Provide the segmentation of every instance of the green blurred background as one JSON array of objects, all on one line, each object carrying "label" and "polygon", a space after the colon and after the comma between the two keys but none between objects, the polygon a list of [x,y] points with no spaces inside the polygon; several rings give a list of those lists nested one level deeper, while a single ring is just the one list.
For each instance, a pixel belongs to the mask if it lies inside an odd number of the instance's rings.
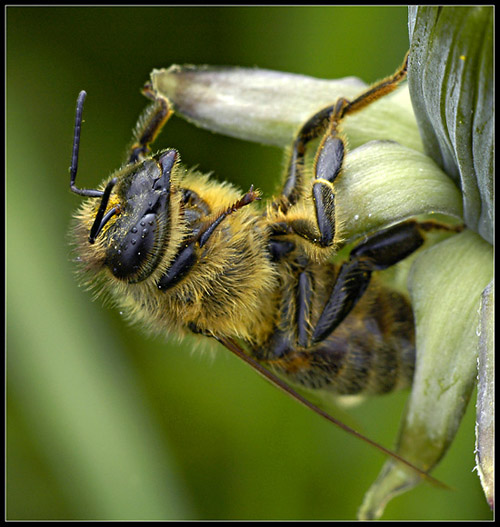
[{"label": "green blurred background", "polygon": [[[68,185],[75,102],[80,89],[88,90],[79,169],[79,184],[90,189],[121,164],[135,121],[147,102],[138,92],[153,68],[178,63],[255,66],[328,78],[356,75],[371,83],[395,70],[408,47],[407,10],[403,7],[248,7],[40,8],[8,7],[7,12],[7,396],[7,519],[354,519],[363,496],[385,461],[381,454],[327,423],[278,391],[225,351],[192,353],[193,343],[148,337],[138,328],[128,326],[115,310],[102,306],[76,284],[67,244],[68,223],[80,199],[69,192]],[[388,504],[384,519],[491,519],[474,467],[474,407],[472,403],[457,439],[434,475],[455,488],[447,492],[425,484]],[[186,165],[196,165],[244,188],[253,183],[268,193],[273,191],[282,166],[280,150],[215,135],[173,118],[155,146],[178,148]],[[392,448],[407,393],[375,399],[337,414],[372,438]]]}]

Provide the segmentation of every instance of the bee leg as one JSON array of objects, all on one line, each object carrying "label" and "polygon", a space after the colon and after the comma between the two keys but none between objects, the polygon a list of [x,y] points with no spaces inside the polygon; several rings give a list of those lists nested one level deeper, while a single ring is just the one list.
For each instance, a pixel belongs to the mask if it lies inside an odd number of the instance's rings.
[{"label": "bee leg", "polygon": [[157,288],[164,292],[179,283],[183,277],[187,275],[194,265],[198,260],[195,241],[185,247],[179,250],[166,273],[157,281]]},{"label": "bee leg", "polygon": [[306,190],[305,184],[303,178],[304,159],[306,151],[306,147],[309,142],[323,134],[329,123],[334,107],[330,106],[323,109],[311,117],[301,128],[297,134],[292,146],[291,152],[287,168],[287,174],[285,183],[280,196],[279,201],[274,205],[279,206],[285,211],[288,207],[294,204],[305,194]]},{"label": "bee leg", "polygon": [[313,288],[312,279],[309,273],[305,272],[300,272],[299,277],[296,298],[296,313],[297,335],[297,341],[298,345],[304,348],[308,347],[310,331],[310,314],[312,303]]},{"label": "bee leg", "polygon": [[396,89],[401,82],[406,78],[407,74],[409,52],[407,52],[401,65],[394,74],[374,84],[357,97],[351,101],[344,100],[346,103],[340,115],[339,114],[340,119],[349,114],[352,114],[364,108],[373,102],[387,95]]},{"label": "bee leg", "polygon": [[424,222],[420,223],[414,220],[408,220],[378,232],[370,236],[351,251],[349,261],[345,262],[341,267],[331,294],[317,322],[312,335],[312,339],[314,343],[324,340],[344,319],[351,311],[368,287],[372,272],[385,269],[404,259],[420,247],[424,241],[423,231],[437,228],[435,222]]},{"label": "bee leg", "polygon": [[[335,196],[333,184],[338,175],[341,173],[345,152],[345,147],[344,140],[337,133],[337,126],[340,120],[334,118],[327,132],[324,136],[321,142],[316,155],[314,166],[315,180],[312,187],[312,194],[316,217],[316,220],[320,235],[319,241],[319,245],[327,247],[332,245],[335,237]],[[344,103],[344,100],[340,100],[336,107],[333,118],[339,113]]]},{"label": "bee leg", "polygon": [[198,260],[198,252],[207,242],[218,226],[226,217],[256,200],[260,199],[259,194],[251,186],[248,192],[239,200],[223,210],[209,217],[194,238],[189,239],[178,252],[166,273],[161,277],[157,283],[158,289],[165,291],[178,283],[192,268]]},{"label": "bee leg", "polygon": [[301,271],[298,275],[294,287],[284,290],[281,300],[276,327],[267,345],[260,349],[255,351],[260,360],[281,360],[291,352],[294,352],[299,347],[305,349],[309,347],[311,330],[310,317],[313,293],[313,288],[312,279],[309,273],[305,271]]},{"label": "bee leg", "polygon": [[314,235],[314,229],[309,225],[297,225],[296,233],[322,247],[327,247],[332,245],[335,235],[335,194],[333,188],[334,181],[341,172],[345,151],[345,142],[338,130],[344,117],[360,110],[394,90],[406,76],[408,55],[399,69],[391,76],[375,84],[352,101],[341,98],[333,105],[323,109],[309,119],[299,131],[292,146],[292,150],[287,170],[287,175],[280,199],[275,202],[275,207],[286,213],[289,206],[295,204],[307,191],[303,178],[303,168],[307,142],[323,135],[322,139],[316,153],[314,164],[315,179],[313,183],[312,194],[315,206],[317,226],[319,230],[319,237]]},{"label": "bee leg", "polygon": [[314,167],[315,180],[313,184],[312,192],[316,215],[317,224],[320,232],[319,244],[325,248],[333,244],[335,233],[335,196],[333,184],[335,180],[341,172],[346,149],[344,140],[339,131],[341,123],[345,116],[356,112],[382,97],[393,91],[406,76],[408,55],[406,55],[403,65],[390,77],[379,82],[352,101],[342,98],[337,101],[331,113],[328,128],[323,136],[315,156]]},{"label": "bee leg", "polygon": [[[322,247],[328,247],[333,244],[335,236],[335,203],[334,182],[341,172],[346,150],[345,141],[339,132],[339,127],[348,107],[351,103],[345,99],[341,98],[333,106],[323,110],[324,116],[328,115],[328,124],[316,152],[313,169],[315,178],[312,187],[312,196],[315,209],[316,223],[320,235],[312,238],[312,242]],[[311,240],[311,228],[299,223],[293,227],[297,234]]]},{"label": "bee leg", "polygon": [[161,130],[173,113],[172,105],[167,98],[154,92],[150,89],[146,88],[143,92],[147,97],[153,99],[153,103],[147,108],[138,120],[134,134],[133,143],[129,150],[128,159],[129,164],[143,160],[150,153],[150,149],[149,145],[154,141]]}]

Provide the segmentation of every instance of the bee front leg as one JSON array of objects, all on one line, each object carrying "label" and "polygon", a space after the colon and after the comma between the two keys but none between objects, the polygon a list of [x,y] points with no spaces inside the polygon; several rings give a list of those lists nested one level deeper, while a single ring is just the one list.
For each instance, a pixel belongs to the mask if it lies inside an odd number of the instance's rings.
[{"label": "bee front leg", "polygon": [[209,216],[204,220],[198,233],[187,240],[178,251],[165,274],[161,277],[157,283],[158,290],[166,291],[178,283],[190,272],[194,265],[198,262],[200,251],[210,238],[221,222],[231,214],[236,212],[243,207],[249,205],[254,201],[260,199],[258,192],[251,186],[248,192],[244,194],[242,198],[224,209]]},{"label": "bee front leg", "polygon": [[133,142],[129,149],[128,160],[129,164],[143,160],[150,153],[150,149],[149,145],[154,141],[166,123],[173,113],[172,105],[168,99],[146,87],[143,91],[144,95],[154,101],[144,112],[139,119],[136,126]]}]

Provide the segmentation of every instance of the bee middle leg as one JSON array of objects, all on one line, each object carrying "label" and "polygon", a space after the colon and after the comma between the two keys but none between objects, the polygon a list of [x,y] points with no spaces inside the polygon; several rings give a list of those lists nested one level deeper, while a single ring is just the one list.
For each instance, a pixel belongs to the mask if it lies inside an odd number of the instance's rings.
[{"label": "bee middle leg", "polygon": [[314,287],[313,276],[304,266],[301,270],[296,270],[294,278],[293,285],[284,290],[281,299],[281,304],[278,311],[278,318],[276,327],[267,346],[265,346],[265,353],[269,354],[265,359],[274,358],[280,358],[286,355],[297,347],[305,349],[309,346],[311,330],[310,319],[314,297]]},{"label": "bee middle leg", "polygon": [[[327,338],[351,312],[368,288],[373,271],[383,270],[401,261],[421,247],[425,240],[424,233],[431,230],[447,228],[453,230],[458,230],[433,221],[420,222],[416,220],[407,220],[370,235],[351,251],[349,260],[341,265],[331,292],[313,328],[310,321],[313,299],[312,275],[308,273],[307,264],[297,266],[295,290],[292,297],[289,292],[285,297],[282,309],[283,321],[293,319],[296,332],[294,339],[300,346],[306,348]],[[279,322],[276,338],[280,342],[280,328],[284,323]],[[295,314],[289,314],[293,309]]]},{"label": "bee middle leg", "polygon": [[391,76],[377,83],[351,101],[341,98],[333,105],[323,109],[309,119],[302,127],[295,138],[287,170],[287,176],[278,205],[286,213],[288,207],[296,203],[309,191],[304,182],[304,161],[307,143],[316,138],[323,137],[316,152],[314,163],[314,176],[312,191],[316,220],[315,224],[301,220],[291,222],[291,226],[295,233],[321,247],[328,247],[333,244],[335,237],[335,201],[334,182],[341,172],[346,150],[346,143],[340,131],[341,123],[346,116],[360,110],[394,90],[406,76],[408,54],[401,67]]},{"label": "bee middle leg", "polygon": [[[280,357],[297,345],[304,350],[320,343],[329,337],[351,312],[363,296],[369,286],[373,272],[387,269],[408,257],[422,246],[425,240],[425,233],[435,230],[459,232],[463,229],[463,225],[450,225],[430,220],[425,221],[407,220],[372,234],[351,250],[349,260],[342,264],[336,276],[333,287],[315,322],[311,323],[312,306],[314,302],[314,273],[309,273],[307,263],[298,266],[295,275],[295,288],[288,288],[284,295],[277,328],[269,347],[273,356]],[[277,238],[275,242],[276,247],[281,248],[281,252],[274,247],[272,254],[274,258],[285,257],[293,250],[288,240],[281,240]],[[289,320],[293,320],[293,329],[290,325]]]}]

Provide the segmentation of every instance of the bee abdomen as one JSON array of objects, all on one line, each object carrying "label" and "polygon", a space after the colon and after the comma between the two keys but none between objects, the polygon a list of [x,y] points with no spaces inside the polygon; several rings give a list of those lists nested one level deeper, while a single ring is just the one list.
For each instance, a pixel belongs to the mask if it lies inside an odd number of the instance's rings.
[{"label": "bee abdomen", "polygon": [[[330,376],[326,378],[323,387],[339,394],[347,395],[362,394],[381,394],[390,392],[396,389],[408,386],[412,382],[414,366],[414,347],[409,342],[398,339],[391,339],[383,341],[375,335],[370,335],[365,341],[357,338],[342,342],[338,338],[327,339],[318,350],[311,354],[315,356],[312,367],[331,372]],[[329,365],[332,361],[336,364],[333,372]]]},{"label": "bee abdomen", "polygon": [[[289,341],[285,346],[283,336],[279,339],[274,335],[266,352],[266,356],[261,358],[277,372],[285,376],[292,382],[308,388],[323,389],[342,395],[369,394],[381,394],[409,386],[413,377],[415,357],[413,313],[407,300],[396,292],[380,291],[375,295],[368,295],[338,327],[322,341],[310,348],[305,349]],[[275,349],[276,341],[280,343],[279,349]]]}]

